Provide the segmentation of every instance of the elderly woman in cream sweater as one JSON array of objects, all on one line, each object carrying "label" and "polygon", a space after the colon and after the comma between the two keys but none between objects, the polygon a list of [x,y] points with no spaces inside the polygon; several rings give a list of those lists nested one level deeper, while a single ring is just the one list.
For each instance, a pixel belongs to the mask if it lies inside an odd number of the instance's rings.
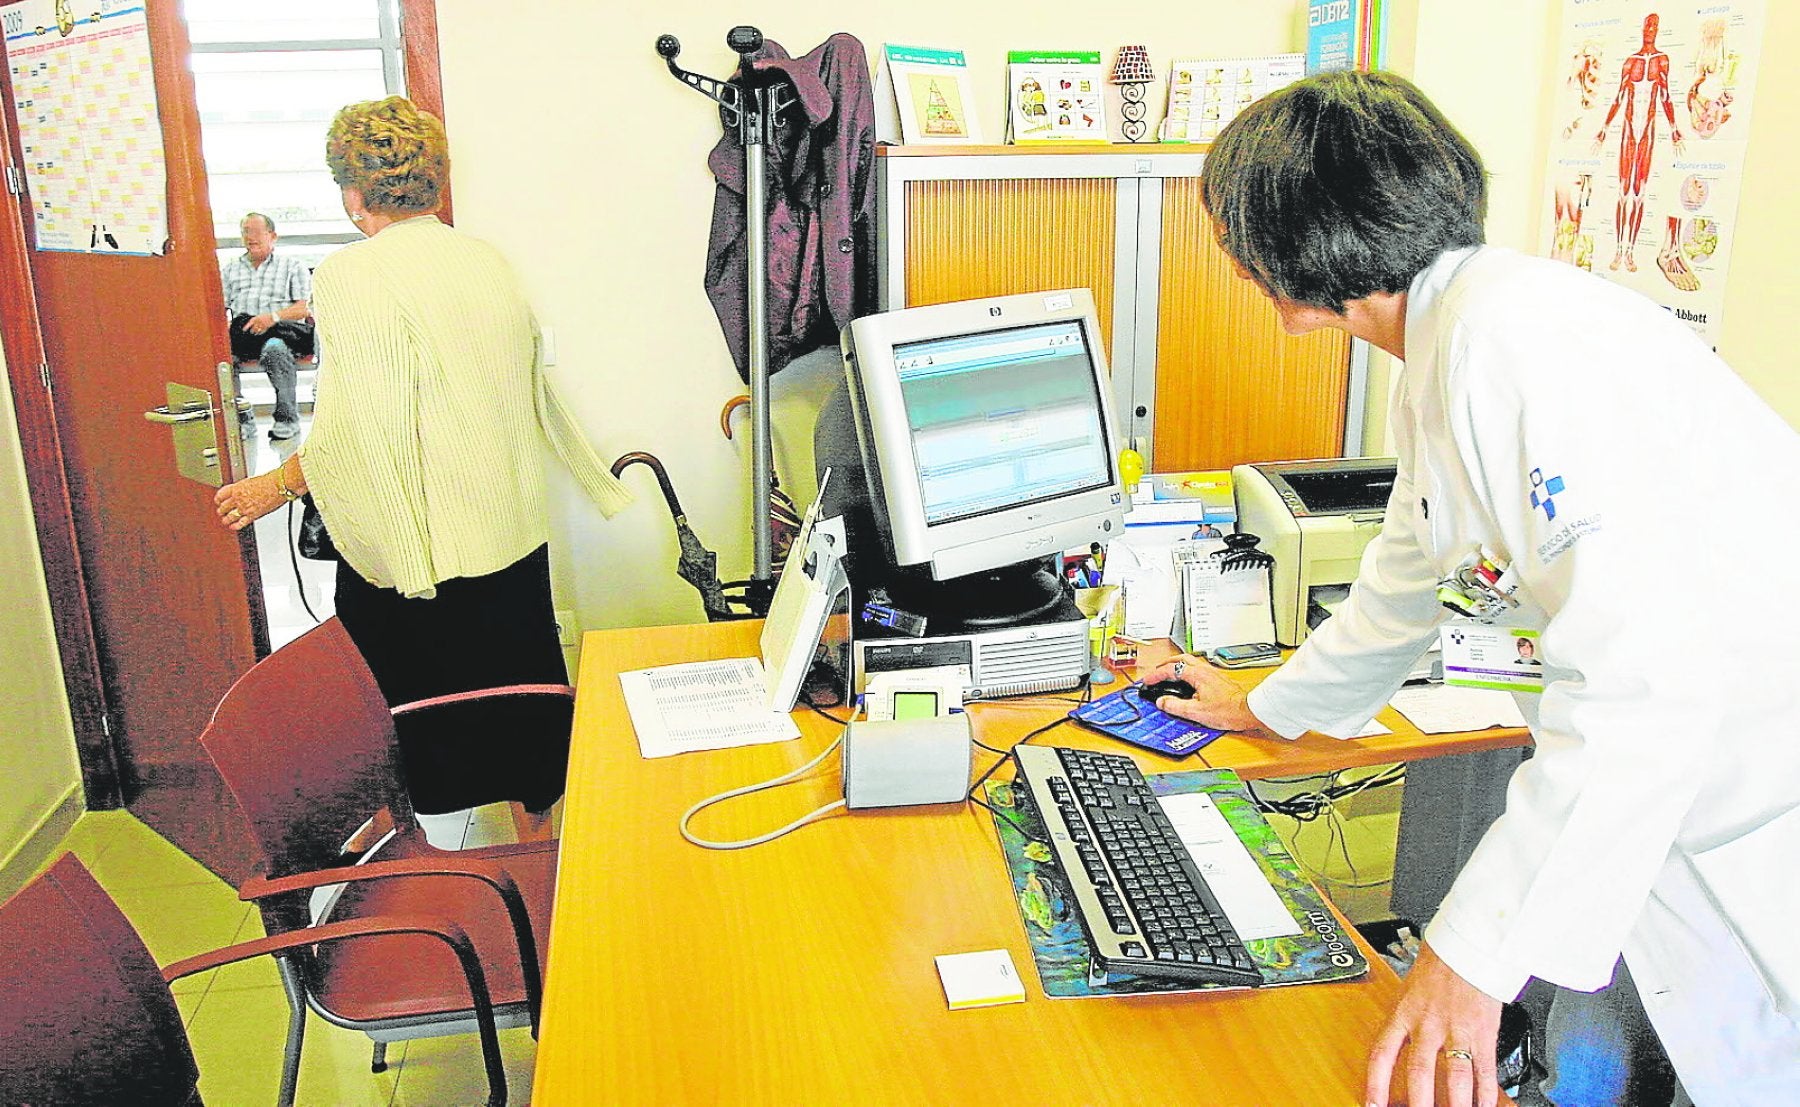
[{"label": "elderly woman in cream sweater", "polygon": [[[309,442],[273,472],[230,484],[216,495],[221,522],[234,531],[309,490],[341,555],[336,584],[336,611],[392,704],[508,683],[566,683],[553,614],[547,553],[548,523],[541,445],[547,441],[600,509],[610,516],[631,500],[580,432],[540,369],[536,323],[512,269],[492,246],[441,223],[434,214],[448,177],[448,150],[441,121],[398,96],[343,108],[328,131],[326,157],[350,218],[368,238],[325,259],[315,274],[313,303],[323,360]],[[569,705],[510,699],[397,720],[404,762],[416,809],[426,813],[448,812],[504,795],[536,815],[520,826],[536,829],[563,789],[568,749]]]}]

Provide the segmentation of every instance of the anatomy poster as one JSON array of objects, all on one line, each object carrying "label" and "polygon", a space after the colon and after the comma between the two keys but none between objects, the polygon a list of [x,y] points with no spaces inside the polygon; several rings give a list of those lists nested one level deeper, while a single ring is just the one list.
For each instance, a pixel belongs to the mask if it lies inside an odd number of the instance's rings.
[{"label": "anatomy poster", "polygon": [[42,250],[145,255],[163,253],[168,233],[164,153],[143,0],[25,0],[0,7],[0,22],[35,230],[35,245]]},{"label": "anatomy poster", "polygon": [[1764,23],[1764,0],[1676,4],[1645,0],[1565,0],[1548,177],[1553,212],[1545,248],[1550,255],[1640,291],[1673,311],[1716,348],[1731,247],[1739,229],[1735,221]]}]

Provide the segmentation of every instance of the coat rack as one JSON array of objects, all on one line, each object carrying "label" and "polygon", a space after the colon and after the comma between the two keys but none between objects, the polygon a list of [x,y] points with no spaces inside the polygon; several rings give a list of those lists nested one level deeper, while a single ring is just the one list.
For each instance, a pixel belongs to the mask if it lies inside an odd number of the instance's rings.
[{"label": "coat rack", "polygon": [[745,150],[746,177],[747,311],[752,429],[752,513],[754,564],[750,585],[751,605],[759,614],[765,612],[773,590],[772,541],[770,516],[772,457],[769,405],[766,212],[767,208],[766,145],[772,142],[782,113],[798,99],[785,77],[760,75],[751,62],[765,41],[756,27],[736,26],[726,35],[727,46],[741,57],[736,76],[725,82],[685,70],[675,63],[682,46],[672,34],[659,35],[654,47],[677,79],[719,104],[724,126],[735,129],[736,142]]}]

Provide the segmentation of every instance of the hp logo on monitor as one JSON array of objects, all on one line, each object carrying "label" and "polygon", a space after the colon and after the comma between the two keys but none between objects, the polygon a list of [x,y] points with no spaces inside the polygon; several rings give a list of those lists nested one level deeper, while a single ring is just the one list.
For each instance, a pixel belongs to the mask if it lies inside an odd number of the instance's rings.
[{"label": "hp logo on monitor", "polygon": [[997,317],[1001,316],[1004,310],[999,306],[991,306],[988,310],[989,316]]}]

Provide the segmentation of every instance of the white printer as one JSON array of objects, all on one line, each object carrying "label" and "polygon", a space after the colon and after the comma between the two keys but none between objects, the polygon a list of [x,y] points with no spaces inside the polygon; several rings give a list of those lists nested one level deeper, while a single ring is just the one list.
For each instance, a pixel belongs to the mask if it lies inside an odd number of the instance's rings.
[{"label": "white printer", "polygon": [[1392,458],[1343,458],[1239,465],[1232,470],[1239,531],[1258,535],[1261,548],[1276,559],[1271,582],[1276,640],[1283,646],[1298,646],[1309,630],[1308,608],[1325,597],[1338,597],[1356,577],[1364,547],[1378,534],[1396,476],[1397,460]]}]

